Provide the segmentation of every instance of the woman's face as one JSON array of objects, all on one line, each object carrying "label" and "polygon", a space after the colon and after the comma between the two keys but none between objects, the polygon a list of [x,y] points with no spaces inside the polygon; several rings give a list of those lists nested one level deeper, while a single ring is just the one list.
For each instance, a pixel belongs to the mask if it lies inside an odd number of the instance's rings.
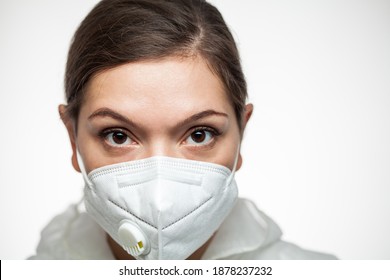
[{"label": "woman's face", "polygon": [[[87,172],[106,165],[156,156],[167,156],[216,163],[232,169],[240,140],[240,133],[234,111],[222,84],[201,58],[171,58],[167,59],[126,64],[100,73],[92,78],[86,90],[86,96],[79,115],[77,136],[73,137],[70,131],[73,149],[73,166],[79,171],[75,153],[77,145]],[[238,169],[242,163],[239,156]]]}]

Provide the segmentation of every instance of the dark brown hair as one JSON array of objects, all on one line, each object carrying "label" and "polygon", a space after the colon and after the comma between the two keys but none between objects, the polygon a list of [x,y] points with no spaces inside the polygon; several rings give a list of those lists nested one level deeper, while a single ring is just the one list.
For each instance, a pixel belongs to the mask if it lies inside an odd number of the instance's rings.
[{"label": "dark brown hair", "polygon": [[230,101],[234,109],[240,128],[247,95],[246,83],[242,70],[238,51],[234,40],[220,12],[213,6],[203,0],[103,0],[97,4],[82,22],[74,36],[68,55],[65,77],[65,88],[67,105],[67,115],[72,119],[77,121],[84,94],[84,90],[91,77],[97,73],[126,63],[161,58],[169,56],[194,56],[199,55],[206,60],[209,67],[220,79],[224,85]]}]

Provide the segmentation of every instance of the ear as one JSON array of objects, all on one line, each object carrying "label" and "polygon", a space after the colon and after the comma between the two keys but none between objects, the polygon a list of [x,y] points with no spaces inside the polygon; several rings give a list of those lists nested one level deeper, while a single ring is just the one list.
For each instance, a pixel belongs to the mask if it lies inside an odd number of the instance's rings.
[{"label": "ear", "polygon": [[237,166],[236,164],[236,169],[235,170],[237,171],[241,168],[242,164],[242,159],[241,152],[238,157]]},{"label": "ear", "polygon": [[80,169],[77,159],[76,137],[76,132],[75,125],[74,121],[70,119],[66,112],[67,109],[66,106],[61,104],[58,108],[60,117],[64,124],[67,130],[72,150],[72,155],[71,159],[73,167],[76,171],[81,172]]},{"label": "ear", "polygon": [[245,105],[245,109],[242,121],[242,132],[243,132],[248,122],[252,115],[253,111],[253,104],[249,103],[250,104]]},{"label": "ear", "polygon": [[[245,106],[244,116],[243,114],[242,124],[241,141],[242,141],[244,131],[246,126],[252,115],[253,111],[253,104],[250,103]],[[240,151],[237,163],[236,170],[237,171],[241,168],[242,164],[242,156]]]}]

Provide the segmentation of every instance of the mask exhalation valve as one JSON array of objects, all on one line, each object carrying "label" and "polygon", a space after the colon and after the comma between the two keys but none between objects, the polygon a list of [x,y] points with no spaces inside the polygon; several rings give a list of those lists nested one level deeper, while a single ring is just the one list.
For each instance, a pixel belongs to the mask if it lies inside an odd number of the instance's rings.
[{"label": "mask exhalation valve", "polygon": [[149,254],[150,250],[150,245],[148,240],[145,235],[139,227],[134,223],[128,220],[123,220],[120,224],[118,231],[118,235],[122,246],[129,254],[135,257],[137,256]]}]

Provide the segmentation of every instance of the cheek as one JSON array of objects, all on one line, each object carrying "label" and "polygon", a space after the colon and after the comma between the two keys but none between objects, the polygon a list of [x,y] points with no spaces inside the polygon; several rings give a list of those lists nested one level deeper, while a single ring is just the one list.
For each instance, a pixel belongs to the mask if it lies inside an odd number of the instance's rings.
[{"label": "cheek", "polygon": [[[236,165],[238,162],[239,157],[238,150],[239,149],[238,145],[234,145],[232,148],[230,153],[223,153],[220,164],[224,166],[229,168],[232,171],[234,167],[235,163]],[[237,163],[236,162],[237,160]]]},{"label": "cheek", "polygon": [[239,156],[240,142],[240,138],[238,132],[234,132],[221,143],[220,144],[212,162],[226,167],[232,170],[236,161],[238,165]]},{"label": "cheek", "polygon": [[83,163],[87,173],[88,173],[97,168],[107,165],[111,164],[109,161],[110,158],[104,155],[101,148],[99,144],[93,136],[89,133],[88,133],[86,129],[79,129],[76,143],[83,161]]}]

